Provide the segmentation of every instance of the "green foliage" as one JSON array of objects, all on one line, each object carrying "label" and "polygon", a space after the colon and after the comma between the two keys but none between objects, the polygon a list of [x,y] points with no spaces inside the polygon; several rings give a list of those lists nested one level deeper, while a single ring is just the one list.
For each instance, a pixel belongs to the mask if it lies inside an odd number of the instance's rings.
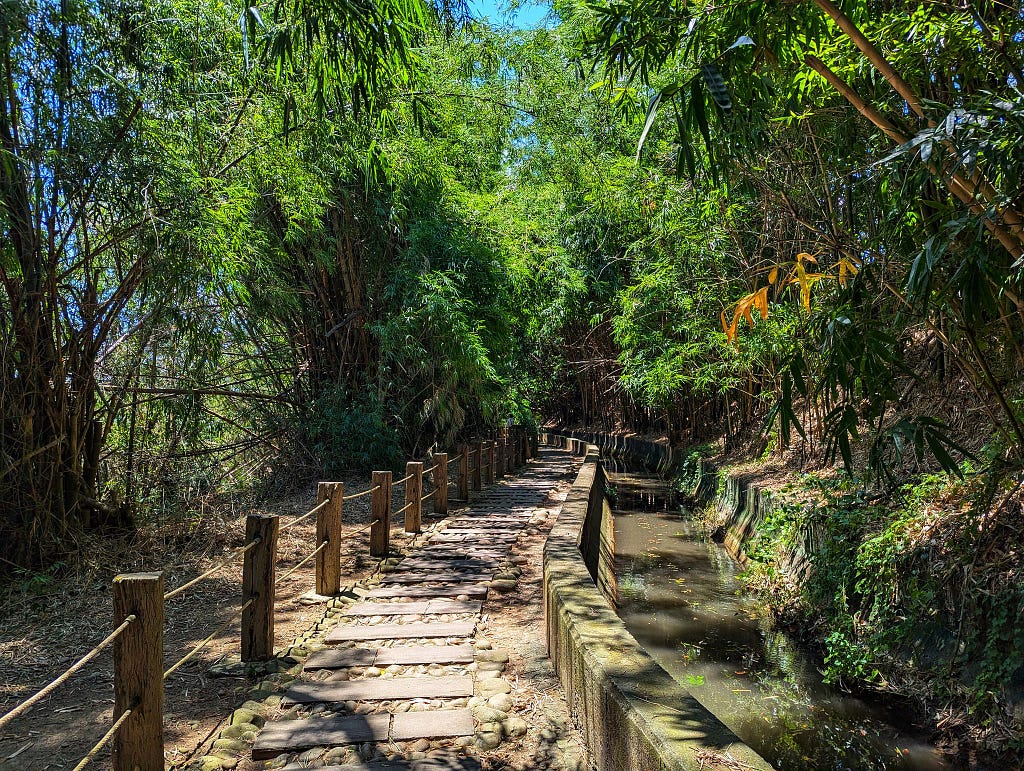
[{"label": "green foliage", "polygon": [[303,433],[302,440],[320,461],[323,473],[333,478],[350,469],[376,469],[397,468],[403,456],[400,449],[397,432],[386,414],[384,406],[372,392],[361,392],[354,395],[345,387],[338,387],[320,397],[311,407],[301,429]]}]

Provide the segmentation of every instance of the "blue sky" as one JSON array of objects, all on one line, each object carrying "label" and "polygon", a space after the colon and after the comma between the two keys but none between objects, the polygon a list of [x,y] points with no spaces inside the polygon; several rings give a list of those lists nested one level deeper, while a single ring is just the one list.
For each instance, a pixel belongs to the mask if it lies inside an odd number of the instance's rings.
[{"label": "blue sky", "polygon": [[543,18],[550,8],[545,4],[525,1],[513,17],[509,17],[505,2],[501,0],[470,0],[470,7],[474,15],[489,18],[492,24],[500,26],[510,22],[513,27],[522,29],[538,27],[542,22]]}]

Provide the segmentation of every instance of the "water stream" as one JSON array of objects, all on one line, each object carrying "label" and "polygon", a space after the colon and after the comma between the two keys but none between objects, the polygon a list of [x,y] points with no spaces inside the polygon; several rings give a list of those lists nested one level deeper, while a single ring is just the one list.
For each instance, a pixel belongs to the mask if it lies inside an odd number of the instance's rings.
[{"label": "water stream", "polygon": [[684,509],[676,506],[670,488],[649,474],[612,475],[609,480],[616,482],[615,537],[619,614],[633,635],[661,665],[742,739],[780,770],[946,769],[941,756],[912,723],[906,711],[863,699],[825,684],[813,656],[763,618],[758,605],[736,577],[739,569],[722,547],[706,539]]}]

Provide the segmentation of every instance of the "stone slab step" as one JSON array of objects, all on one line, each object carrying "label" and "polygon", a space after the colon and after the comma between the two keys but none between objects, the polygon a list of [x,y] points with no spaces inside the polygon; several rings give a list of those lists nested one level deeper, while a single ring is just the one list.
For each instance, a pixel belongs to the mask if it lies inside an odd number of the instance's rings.
[{"label": "stone slab step", "polygon": [[422,646],[401,646],[374,649],[362,648],[338,649],[325,649],[314,652],[307,658],[303,667],[307,670],[375,666],[383,667],[395,664],[403,666],[421,664],[450,664],[469,663],[474,660],[474,649],[472,645],[426,645]]},{"label": "stone slab step", "polygon": [[455,597],[461,595],[465,595],[473,597],[485,597],[487,593],[487,586],[479,584],[450,584],[434,586],[399,585],[380,587],[373,589],[366,594],[366,598],[409,598],[432,597]]},{"label": "stone slab step", "polygon": [[425,623],[364,625],[348,624],[340,624],[330,631],[324,640],[328,643],[335,643],[347,641],[358,641],[446,637],[467,638],[472,636],[476,625],[475,621],[463,622]]},{"label": "stone slab step", "polygon": [[480,613],[482,605],[481,601],[463,601],[444,599],[431,599],[431,600],[407,602],[359,602],[349,606],[344,612],[345,616],[407,615],[438,614]]},{"label": "stone slab step", "polygon": [[348,701],[365,701],[424,698],[428,699],[469,697],[473,695],[473,678],[469,676],[447,676],[441,677],[418,676],[384,679],[375,677],[354,681],[332,682],[310,682],[294,683],[285,693],[282,699],[282,706],[306,703],[327,703]]},{"label": "stone slab step", "polygon": [[[445,758],[428,758],[413,760],[371,761],[352,764],[325,766],[316,771],[481,771],[482,767],[480,763],[473,758],[463,757],[447,757]],[[295,764],[284,766],[280,771],[307,771],[309,767],[305,765]]]},{"label": "stone slab step", "polygon": [[427,645],[423,646],[398,646],[379,649],[374,665],[381,666],[388,666],[394,664],[402,666],[418,664],[448,664],[469,663],[475,660],[475,648],[471,645]]},{"label": "stone slab step", "polygon": [[454,571],[443,573],[412,572],[408,573],[397,572],[385,575],[381,580],[381,584],[392,584],[411,583],[415,584],[426,583],[455,583],[488,581],[492,579],[494,572],[480,572],[470,573]]},{"label": "stone slab step", "polygon": [[252,759],[257,760],[272,758],[284,752],[298,751],[319,746],[333,746],[371,741],[385,741],[389,738],[391,718],[389,714],[371,714],[367,715],[337,716],[273,722],[266,724],[257,736],[252,749]]},{"label": "stone slab step", "polygon": [[483,550],[462,545],[442,544],[427,545],[416,553],[418,557],[449,560],[472,559],[476,558],[485,559],[495,559],[499,560],[507,556],[509,549],[505,548]]},{"label": "stone slab step", "polygon": [[462,556],[456,556],[442,557],[429,554],[403,559],[398,565],[398,569],[417,569],[429,571],[440,569],[469,570],[475,569],[482,570],[492,569],[500,565],[501,561],[498,557]]},{"label": "stone slab step", "polygon": [[440,710],[398,713],[394,715],[392,725],[392,739],[398,741],[423,738],[427,739],[448,737],[469,736],[474,733],[474,723],[472,713],[466,709]]}]

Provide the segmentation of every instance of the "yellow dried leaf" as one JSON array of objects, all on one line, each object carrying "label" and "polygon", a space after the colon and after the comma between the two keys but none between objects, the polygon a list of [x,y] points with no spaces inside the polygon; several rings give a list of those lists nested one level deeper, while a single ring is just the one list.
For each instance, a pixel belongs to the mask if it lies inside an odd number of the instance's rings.
[{"label": "yellow dried leaf", "polygon": [[766,320],[768,317],[768,287],[766,286],[757,291],[754,296],[754,305],[759,310],[762,320]]}]

